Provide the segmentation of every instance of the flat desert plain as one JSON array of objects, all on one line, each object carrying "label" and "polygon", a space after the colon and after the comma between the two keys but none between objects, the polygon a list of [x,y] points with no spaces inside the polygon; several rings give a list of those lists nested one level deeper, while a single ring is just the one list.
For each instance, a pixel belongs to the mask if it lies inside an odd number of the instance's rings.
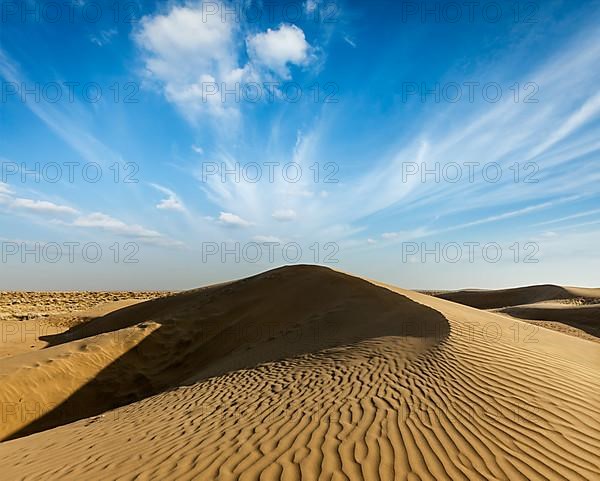
[{"label": "flat desert plain", "polygon": [[600,480],[600,344],[598,340],[600,290],[550,286],[536,286],[496,291],[475,290],[426,294],[405,290],[322,267],[301,265],[280,268],[240,280],[179,293],[5,293],[1,294],[0,393],[1,479],[62,480],[395,480]]}]

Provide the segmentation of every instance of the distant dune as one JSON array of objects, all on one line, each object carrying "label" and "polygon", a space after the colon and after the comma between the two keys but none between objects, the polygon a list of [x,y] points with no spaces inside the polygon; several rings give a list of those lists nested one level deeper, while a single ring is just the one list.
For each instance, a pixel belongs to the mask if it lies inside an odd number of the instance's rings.
[{"label": "distant dune", "polygon": [[[542,479],[587,480],[600,478],[600,345],[530,325],[508,317],[315,266],[298,266],[281,268],[238,281],[190,291],[129,306],[71,327],[67,332],[43,336],[49,347],[0,359],[1,433],[4,438],[18,438],[0,443],[3,476],[7,479],[315,480],[355,480]],[[527,304],[561,292],[551,285],[508,291],[505,307],[527,295]],[[494,304],[491,296],[483,304]]]},{"label": "distant dune", "polygon": [[578,306],[541,304],[509,307],[497,311],[511,316],[515,318],[531,321],[537,324],[549,328],[559,330],[568,334],[575,335],[600,342],[600,305],[586,305]]},{"label": "distant dune", "polygon": [[447,292],[436,294],[437,297],[473,307],[480,309],[490,309],[529,304],[545,301],[564,300],[568,300],[581,298],[600,301],[600,289],[590,289],[584,288],[564,287],[553,285],[536,285],[531,286],[507,289],[489,290],[464,290]]},{"label": "distant dune", "polygon": [[538,285],[510,289],[490,290],[467,290],[433,293],[437,297],[481,309],[492,310],[516,318],[525,320],[533,324],[589,340],[600,342],[600,289],[571,287],[564,287],[553,285]]}]

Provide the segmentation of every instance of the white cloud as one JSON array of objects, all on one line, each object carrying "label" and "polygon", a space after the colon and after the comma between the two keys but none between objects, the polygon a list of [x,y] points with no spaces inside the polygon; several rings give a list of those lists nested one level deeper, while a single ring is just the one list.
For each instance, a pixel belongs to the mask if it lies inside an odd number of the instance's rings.
[{"label": "white cloud", "polygon": [[221,212],[219,216],[219,222],[227,226],[236,227],[249,227],[253,224],[249,222],[234,214],[225,212]]},{"label": "white cloud", "polygon": [[75,219],[72,224],[73,226],[91,228],[99,228],[119,235],[150,239],[158,239],[164,237],[159,232],[147,229],[137,224],[128,224],[120,220],[99,212],[88,214]]},{"label": "white cloud", "polygon": [[26,198],[13,197],[14,192],[8,184],[0,182],[0,204],[6,205],[7,209],[25,211],[36,214],[75,215],[79,213],[76,209],[65,205],[61,205],[51,202],[43,200],[37,200]]},{"label": "white cloud", "polygon": [[187,211],[183,203],[173,191],[157,184],[151,184],[152,187],[161,192],[167,196],[167,198],[161,200],[156,206],[157,209],[169,210],[173,210],[183,212]]},{"label": "white cloud", "polygon": [[0,195],[9,195],[13,193],[15,192],[13,192],[8,184],[3,182],[0,182]]},{"label": "white cloud", "polygon": [[134,239],[141,242],[161,246],[184,246],[182,242],[170,238],[154,230],[149,229],[137,224],[129,224],[100,212],[90,214],[77,217],[73,222],[65,225],[83,228],[89,228],[98,229],[121,236]]},{"label": "white cloud", "polygon": [[252,61],[257,64],[263,65],[283,78],[290,79],[289,64],[301,66],[309,63],[310,57],[311,46],[306,40],[304,32],[295,25],[287,25],[283,24],[276,30],[269,29],[265,32],[248,37],[247,42],[248,53]]},{"label": "white cloud", "polygon": [[253,237],[253,240],[259,243],[282,243],[282,240],[277,237],[273,236],[262,236],[261,235]]},{"label": "white cloud", "polygon": [[140,27],[134,34],[134,40],[143,52],[143,58],[149,78],[156,80],[162,88],[167,99],[178,107],[186,116],[193,118],[206,111],[215,115],[222,115],[226,113],[226,108],[218,95],[207,95],[207,84],[224,82],[239,68],[234,39],[237,28],[236,24],[230,21],[223,21],[219,15],[206,15],[203,10],[203,2],[193,5],[175,6],[166,13],[143,17],[140,22]]},{"label": "white cloud", "polygon": [[184,207],[178,199],[173,197],[169,197],[160,201],[156,206],[157,209],[171,210],[182,211],[180,212],[186,211]]},{"label": "white cloud", "polygon": [[78,213],[77,210],[68,206],[60,205],[51,202],[22,198],[15,198],[9,203],[10,207],[21,209],[37,213],[48,214],[69,214],[74,215]]},{"label": "white cloud", "polygon": [[[0,182],[0,204],[5,206],[12,211],[32,213],[44,216],[50,224],[67,226],[71,227],[96,228],[127,237],[132,237],[152,244],[167,246],[182,245],[182,243],[171,239],[156,231],[148,229],[136,224],[129,224],[103,213],[98,212],[90,214],[83,214],[78,210],[72,207],[43,200],[37,200],[12,196],[13,192],[8,184]],[[63,215],[72,216],[68,221],[59,219]],[[154,186],[160,190],[164,189],[165,193],[170,191],[159,186]],[[169,204],[169,198],[162,201]],[[47,216],[57,216],[49,218]]]},{"label": "white cloud", "polygon": [[297,216],[296,212],[292,209],[279,209],[275,211],[274,211],[272,215],[273,219],[274,219],[278,221],[283,222],[295,220]]},{"label": "white cloud", "polygon": [[306,198],[311,198],[315,196],[315,194],[313,191],[306,189],[298,189],[293,186],[286,186],[286,189],[282,192],[289,196],[301,197]]},{"label": "white cloud", "polygon": [[381,237],[384,239],[388,240],[391,239],[395,239],[399,237],[399,234],[395,232],[391,232],[387,233],[383,233]]},{"label": "white cloud", "polygon": [[193,146],[191,147],[193,151],[201,155],[204,154],[204,149],[201,147],[195,145],[191,145]]},{"label": "white cloud", "polygon": [[[239,101],[232,94],[226,95],[222,92],[237,90],[246,82],[259,82],[273,72],[282,77],[290,78],[288,65],[306,65],[310,60],[311,48],[302,30],[294,25],[282,25],[277,29],[251,35],[246,38],[246,47],[249,60],[245,65],[240,60],[244,53],[244,40],[240,32],[240,26],[232,16],[207,15],[206,1],[182,6],[173,6],[167,12],[143,17],[133,37],[141,52],[147,76],[164,94],[168,101],[174,104],[189,121],[196,121],[208,113],[213,118],[230,121],[235,120],[239,112]],[[223,12],[226,7],[219,2],[218,6]]]},{"label": "white cloud", "polygon": [[169,197],[161,200],[156,206],[157,209],[159,209],[181,211],[181,212],[185,211],[185,208],[181,202],[177,198],[173,197]]},{"label": "white cloud", "polygon": [[214,67],[220,67],[224,61],[223,57],[227,57],[226,64],[231,60],[229,56],[232,37],[232,25],[215,16],[203,16],[201,4],[196,8],[187,6],[172,8],[167,15],[145,16],[141,21],[141,28],[135,35],[136,42],[147,51],[146,66],[161,78],[185,77],[190,74],[196,74],[198,66],[210,71]]}]

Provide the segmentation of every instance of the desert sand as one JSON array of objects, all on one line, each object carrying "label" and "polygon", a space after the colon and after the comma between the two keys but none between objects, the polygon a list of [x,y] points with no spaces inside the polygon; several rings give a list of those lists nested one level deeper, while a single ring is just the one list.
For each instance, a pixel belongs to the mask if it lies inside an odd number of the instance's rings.
[{"label": "desert sand", "polygon": [[[402,289],[317,266],[289,266],[245,279],[176,294],[126,306],[105,306],[94,316],[82,317],[39,337],[33,348],[11,350],[0,362],[0,454],[3,479],[56,479],[345,480],[546,479],[577,480],[600,479],[600,344],[483,309],[503,309],[543,302],[561,303],[563,291],[547,293],[544,286],[521,293],[486,294],[473,308],[450,300]],[[586,298],[583,307],[593,307],[594,292],[574,289],[568,299]]]},{"label": "desert sand", "polygon": [[59,333],[70,327],[103,315],[107,313],[136,303],[170,294],[169,292],[97,292],[75,291],[73,292],[0,292],[0,359],[20,353],[43,348],[48,344],[39,338]]}]

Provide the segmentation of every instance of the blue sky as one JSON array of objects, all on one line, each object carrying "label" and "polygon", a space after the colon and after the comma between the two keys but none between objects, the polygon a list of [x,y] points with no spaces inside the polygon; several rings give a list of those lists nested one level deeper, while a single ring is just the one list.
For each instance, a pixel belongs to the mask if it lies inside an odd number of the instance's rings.
[{"label": "blue sky", "polygon": [[600,7],[597,1],[483,2],[472,8],[452,2],[364,2],[312,0],[293,2],[97,2],[80,0],[69,5],[31,1],[2,2],[0,38],[0,77],[2,81],[0,124],[0,215],[3,274],[0,289],[182,289],[250,274],[287,263],[316,262],[411,288],[499,287],[539,283],[595,286],[599,285],[600,181]]}]

